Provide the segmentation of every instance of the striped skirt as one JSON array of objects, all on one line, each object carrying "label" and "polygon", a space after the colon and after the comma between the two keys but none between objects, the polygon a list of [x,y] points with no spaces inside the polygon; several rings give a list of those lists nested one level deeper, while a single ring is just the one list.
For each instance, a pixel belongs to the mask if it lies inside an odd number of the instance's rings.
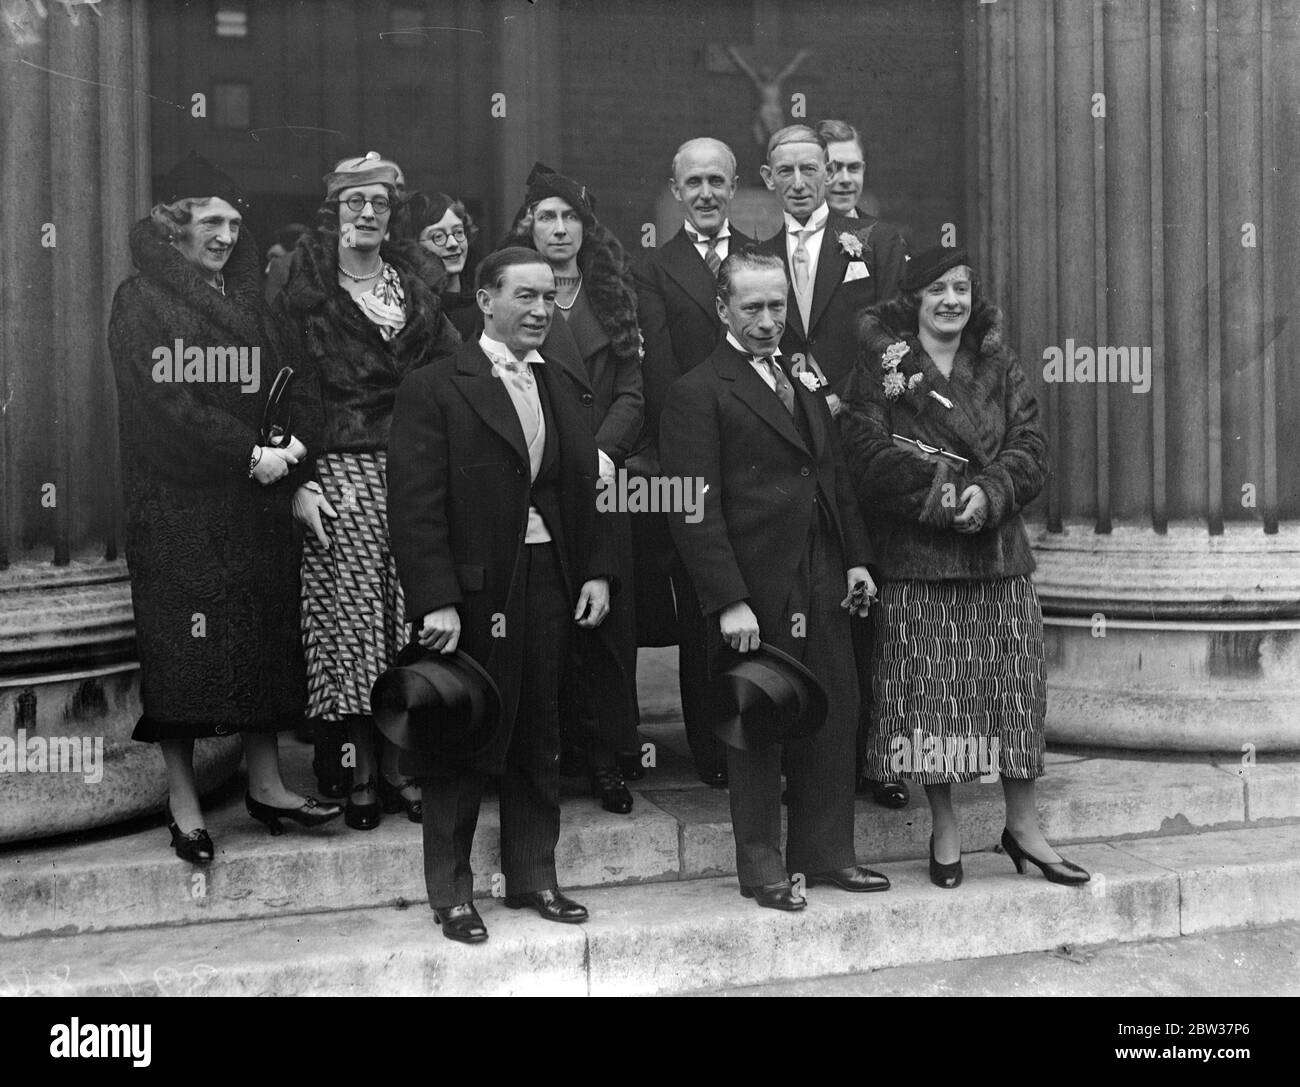
[{"label": "striped skirt", "polygon": [[302,577],[302,627],[308,676],[308,716],[337,721],[345,715],[370,715],[370,687],[391,664],[406,641],[403,598],[389,546],[386,513],[386,453],[326,453],[316,463],[325,496],[338,514],[337,520],[323,519],[332,545],[327,551],[309,530],[304,545]]},{"label": "striped skirt", "polygon": [[922,785],[984,780],[1037,778],[1044,772],[1046,692],[1042,615],[1035,589],[1027,576],[994,580],[898,581],[884,584],[874,618],[872,729],[866,759],[867,776],[889,782],[906,777]]}]

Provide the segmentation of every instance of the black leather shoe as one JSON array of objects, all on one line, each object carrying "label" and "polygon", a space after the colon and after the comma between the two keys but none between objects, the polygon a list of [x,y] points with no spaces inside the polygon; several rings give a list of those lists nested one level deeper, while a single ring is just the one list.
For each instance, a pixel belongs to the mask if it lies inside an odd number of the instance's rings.
[{"label": "black leather shoe", "polygon": [[355,803],[351,795],[366,790],[377,790],[375,779],[371,778],[353,786],[348,797],[344,818],[346,826],[358,830],[374,830],[382,820],[382,806],[378,799],[368,804]]},{"label": "black leather shoe", "polygon": [[772,884],[748,886],[741,885],[740,892],[743,897],[753,899],[762,907],[787,911],[796,911],[804,909],[808,900],[796,893],[791,882],[787,880]]},{"label": "black leather shoe", "polygon": [[620,753],[616,757],[616,764],[626,781],[639,781],[645,777],[645,767],[642,762],[641,752]]},{"label": "black leather shoe", "polygon": [[931,882],[938,887],[945,889],[954,889],[961,884],[964,875],[960,856],[957,862],[944,864],[940,864],[935,858],[934,849],[934,838],[932,833],[929,844],[929,874]]},{"label": "black leather shoe", "polygon": [[422,823],[422,799],[409,800],[401,791],[416,784],[413,780],[407,779],[396,785],[390,782],[386,776],[381,775],[378,780],[378,788],[383,814],[395,814],[403,810],[411,822]]},{"label": "black leather shoe", "polygon": [[625,783],[623,776],[617,767],[594,768],[590,777],[592,796],[600,800],[604,810],[618,814],[626,814],[632,811],[633,798]]},{"label": "black leather shoe", "polygon": [[1080,885],[1090,881],[1090,875],[1086,870],[1063,857],[1059,862],[1043,862],[1027,853],[1005,826],[1001,838],[1002,848],[1011,858],[1019,874],[1024,874],[1026,861],[1038,867],[1048,881],[1068,885]]},{"label": "black leather shoe", "polygon": [[848,867],[806,876],[807,886],[832,885],[846,891],[857,892],[875,892],[889,890],[891,885],[889,879],[884,875],[861,865],[853,865]]},{"label": "black leather shoe", "polygon": [[186,833],[181,832],[168,807],[168,826],[171,836],[171,844],[179,858],[193,864],[208,864],[213,860],[215,853],[214,845],[206,829],[202,828]]},{"label": "black leather shoe", "polygon": [[250,794],[246,794],[246,808],[250,816],[265,825],[274,837],[283,833],[283,827],[278,820],[285,818],[305,827],[313,827],[333,819],[343,812],[343,808],[337,804],[323,803],[312,797],[307,797],[299,808],[278,808],[254,800]]},{"label": "black leather shoe", "polygon": [[714,770],[700,773],[700,779],[704,784],[714,788],[726,788],[728,785],[728,777],[725,769],[716,769]]},{"label": "black leather shoe", "polygon": [[546,920],[572,924],[586,921],[589,915],[586,908],[570,899],[557,889],[548,889],[515,895],[507,895],[504,900],[504,905],[511,909],[529,908],[534,910]]},{"label": "black leather shoe", "polygon": [[876,804],[887,809],[900,809],[906,807],[910,800],[909,790],[905,782],[890,783],[863,778],[860,782],[860,792],[869,793]]},{"label": "black leather shoe", "polygon": [[314,749],[312,765],[320,793],[329,799],[341,799],[347,796],[352,785],[352,768],[343,765],[343,745],[346,740],[345,726],[340,722],[328,722],[317,719],[313,722],[313,734]]},{"label": "black leather shoe", "polygon": [[434,908],[435,921],[441,926],[444,936],[451,940],[466,943],[480,943],[487,940],[488,932],[475,907],[470,901],[449,907]]}]

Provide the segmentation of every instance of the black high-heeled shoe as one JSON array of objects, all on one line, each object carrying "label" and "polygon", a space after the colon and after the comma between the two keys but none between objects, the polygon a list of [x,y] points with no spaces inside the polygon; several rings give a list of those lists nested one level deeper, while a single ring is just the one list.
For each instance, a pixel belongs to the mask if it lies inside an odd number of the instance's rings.
[{"label": "black high-heeled shoe", "polygon": [[396,785],[389,781],[382,773],[378,779],[378,791],[383,814],[395,814],[404,810],[409,820],[415,823],[422,823],[422,799],[408,800],[403,794],[402,790],[416,784],[409,778]]},{"label": "black high-heeled shoe", "polygon": [[929,843],[929,874],[931,882],[938,887],[945,889],[954,889],[961,884],[964,874],[960,856],[958,862],[941,864],[936,860],[934,850],[934,837],[932,833]]},{"label": "black high-heeled shoe", "polygon": [[285,818],[305,827],[313,827],[324,823],[338,816],[343,810],[342,806],[322,802],[313,797],[307,797],[302,805],[296,808],[277,808],[256,800],[246,793],[246,809],[251,817],[264,824],[274,837],[283,834],[283,827],[279,820]]},{"label": "black high-heeled shoe", "polygon": [[369,789],[378,792],[375,777],[370,778],[352,786],[347,800],[344,818],[346,826],[358,830],[373,830],[382,822],[382,806],[378,799],[368,804],[357,804],[352,798],[353,794]]},{"label": "black high-heeled shoe", "polygon": [[168,806],[167,815],[172,847],[181,859],[193,864],[208,864],[214,859],[215,851],[214,845],[206,829],[202,828],[186,833],[180,831]]},{"label": "black high-heeled shoe", "polygon": [[1048,862],[1040,861],[1023,849],[1005,826],[1001,838],[1001,846],[1014,863],[1018,874],[1025,874],[1025,860],[1037,866],[1049,882],[1070,885],[1080,885],[1090,881],[1090,875],[1086,870],[1063,857],[1060,862]]}]

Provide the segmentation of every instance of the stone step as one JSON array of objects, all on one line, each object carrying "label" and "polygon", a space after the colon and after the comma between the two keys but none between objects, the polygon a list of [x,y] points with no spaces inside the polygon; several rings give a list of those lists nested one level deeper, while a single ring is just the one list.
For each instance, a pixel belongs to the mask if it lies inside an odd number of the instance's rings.
[{"label": "stone step", "polygon": [[[169,848],[167,831],[155,821],[137,822],[85,836],[0,848],[0,938],[193,923],[425,902],[420,828],[398,814],[367,834],[350,830],[339,820],[310,831],[288,824],[284,836],[273,838],[244,812],[242,790],[238,786],[207,802],[207,820],[218,851],[215,863],[201,871],[178,860]],[[1057,752],[1048,754],[1048,774],[1040,781],[1039,806],[1048,839],[1061,844],[1270,824],[1300,819],[1300,760],[1277,759],[1245,768],[1206,756],[1114,756]],[[642,729],[655,745],[656,765],[633,789],[638,795],[631,816],[609,815],[587,796],[567,796],[557,859],[561,884],[568,889],[689,880],[735,873],[727,793],[700,785],[689,767],[680,724],[651,722]],[[926,857],[930,816],[920,789],[907,809],[887,812],[864,798],[858,801],[856,834],[859,858],[869,862]],[[976,783],[955,788],[968,850],[988,849],[998,840],[1003,822],[1001,789]],[[491,894],[493,874],[500,870],[496,803],[485,802],[472,858],[480,895]],[[313,789],[307,745],[285,740],[285,779],[304,792]]]},{"label": "stone step", "polygon": [[884,894],[854,895],[823,887],[809,891],[810,907],[795,915],[760,909],[739,896],[733,878],[593,889],[580,895],[593,914],[587,925],[561,927],[488,899],[481,906],[491,939],[472,948],[443,940],[427,907],[375,908],[5,941],[0,987],[3,995],[601,995],[670,993],[727,988],[1074,946],[1153,940],[1235,927],[1275,925],[1300,918],[1300,825],[1077,844],[1068,854],[1094,874],[1094,883],[1079,889],[1050,884],[1037,875],[1017,876],[1007,857],[989,851],[966,855],[966,882],[954,892],[932,887],[922,860],[884,863],[895,887]]}]

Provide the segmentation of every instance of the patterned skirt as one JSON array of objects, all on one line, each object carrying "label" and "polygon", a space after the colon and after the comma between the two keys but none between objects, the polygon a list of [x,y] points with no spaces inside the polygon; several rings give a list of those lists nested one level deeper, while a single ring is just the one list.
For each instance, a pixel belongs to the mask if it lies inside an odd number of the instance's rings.
[{"label": "patterned skirt", "polygon": [[369,715],[371,685],[393,662],[406,640],[403,598],[389,546],[386,513],[386,453],[326,453],[316,463],[325,496],[338,514],[337,520],[323,519],[332,545],[327,551],[309,530],[304,545],[302,577],[302,627],[308,677],[308,716],[337,721],[345,715]]},{"label": "patterned skirt", "polygon": [[874,618],[872,729],[867,754],[867,776],[889,782],[906,777],[922,785],[984,780],[1037,778],[1044,772],[1046,689],[1042,616],[1037,596],[1028,576],[993,580],[930,581],[904,580],[884,584]]}]

